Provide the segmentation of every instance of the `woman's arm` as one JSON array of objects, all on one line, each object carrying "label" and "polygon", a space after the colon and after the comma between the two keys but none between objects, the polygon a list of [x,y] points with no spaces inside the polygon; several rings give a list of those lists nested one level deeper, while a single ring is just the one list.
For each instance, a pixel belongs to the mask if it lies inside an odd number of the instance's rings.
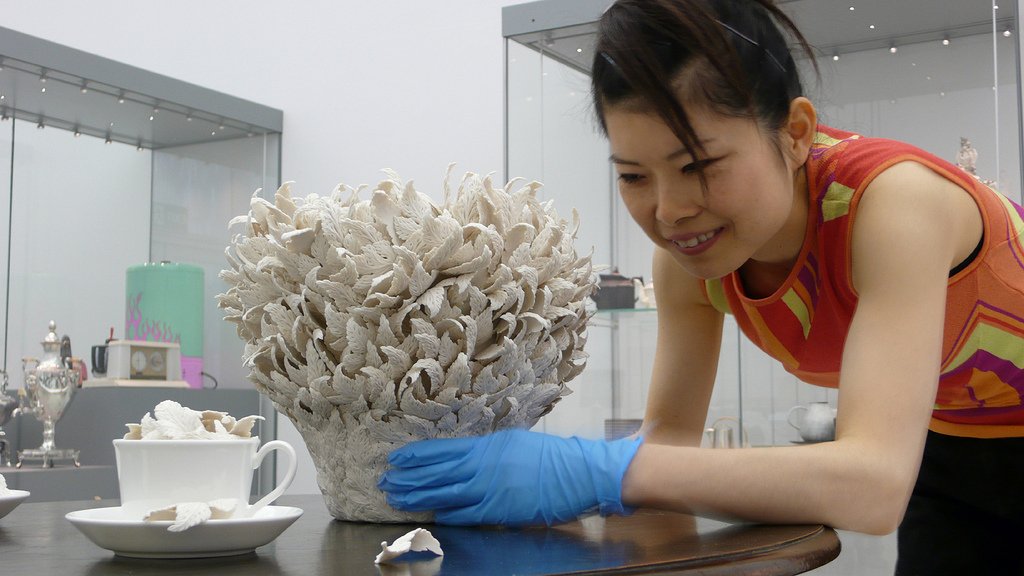
[{"label": "woman's arm", "polygon": [[658,304],[658,323],[657,344],[649,389],[643,434],[646,443],[667,444],[699,447],[718,365],[722,331],[723,315],[711,306],[704,295],[701,281],[688,274],[663,249],[656,249],[653,261],[653,276]]},{"label": "woman's arm", "polygon": [[787,523],[821,523],[844,529],[877,534],[889,533],[898,526],[915,481],[938,382],[948,271],[977,243],[981,229],[977,208],[964,191],[920,165],[902,162],[876,177],[861,199],[853,236],[853,278],[860,300],[844,347],[836,441],[808,446],[718,450],[643,444],[623,479],[623,502],[632,505],[653,506],[760,521]]}]

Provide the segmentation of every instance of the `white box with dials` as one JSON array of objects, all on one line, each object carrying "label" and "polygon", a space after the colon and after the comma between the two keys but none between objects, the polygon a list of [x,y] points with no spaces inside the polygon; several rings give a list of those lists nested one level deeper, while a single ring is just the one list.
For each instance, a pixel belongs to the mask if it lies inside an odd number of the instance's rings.
[{"label": "white box with dials", "polygon": [[107,372],[104,378],[111,379],[156,380],[181,380],[181,362],[180,345],[175,343],[123,340],[113,340],[108,343],[107,354]]}]

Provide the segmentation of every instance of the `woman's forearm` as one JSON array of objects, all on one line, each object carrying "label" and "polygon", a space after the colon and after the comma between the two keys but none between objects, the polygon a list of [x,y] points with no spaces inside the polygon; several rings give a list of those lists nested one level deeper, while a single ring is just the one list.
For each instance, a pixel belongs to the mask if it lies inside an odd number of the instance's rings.
[{"label": "woman's forearm", "polygon": [[820,523],[843,529],[875,534],[889,533],[897,527],[904,511],[916,468],[905,465],[888,466],[853,440],[809,446],[713,450],[646,443],[639,450],[624,478],[622,499],[626,505],[663,508],[710,516],[769,523]]}]

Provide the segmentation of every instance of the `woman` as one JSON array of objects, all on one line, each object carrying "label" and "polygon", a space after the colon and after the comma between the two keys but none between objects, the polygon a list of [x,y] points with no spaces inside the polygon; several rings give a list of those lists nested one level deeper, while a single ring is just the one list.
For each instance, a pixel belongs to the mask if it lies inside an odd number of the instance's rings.
[{"label": "woman", "polygon": [[[819,125],[813,103],[803,96],[794,61],[777,21],[812,55],[800,33],[770,0],[619,0],[603,15],[593,70],[594,105],[610,143],[622,198],[631,215],[655,244],[654,275],[658,305],[658,343],[642,440],[592,441],[516,431],[469,439],[424,441],[394,451],[381,484],[393,506],[410,510],[435,510],[438,522],[518,524],[567,521],[592,508],[618,514],[633,506],[649,506],[772,523],[818,523],[871,534],[899,533],[898,573],[1023,573],[1024,563],[1014,549],[1024,535],[1024,406],[1024,250],[1017,235],[1024,229],[1024,211],[952,165],[906,144],[864,137]],[[836,441],[805,446],[718,450],[698,449],[715,376],[724,313],[732,313],[746,336],[805,382],[839,388]]]}]

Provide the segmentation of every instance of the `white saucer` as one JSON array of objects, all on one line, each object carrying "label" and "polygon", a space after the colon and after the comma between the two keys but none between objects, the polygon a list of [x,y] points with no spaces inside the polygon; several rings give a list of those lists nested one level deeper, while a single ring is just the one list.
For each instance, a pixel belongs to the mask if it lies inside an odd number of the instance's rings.
[{"label": "white saucer", "polygon": [[146,522],[126,519],[120,506],[84,510],[68,513],[65,517],[95,544],[122,556],[146,558],[188,558],[226,556],[249,553],[275,539],[302,515],[303,511],[297,507],[277,506],[266,506],[249,518],[211,520],[181,532],[168,532],[171,521]]},{"label": "white saucer", "polygon": [[0,496],[0,518],[2,518],[12,511],[31,494],[30,492],[22,490],[13,490],[13,488],[7,496]]}]

